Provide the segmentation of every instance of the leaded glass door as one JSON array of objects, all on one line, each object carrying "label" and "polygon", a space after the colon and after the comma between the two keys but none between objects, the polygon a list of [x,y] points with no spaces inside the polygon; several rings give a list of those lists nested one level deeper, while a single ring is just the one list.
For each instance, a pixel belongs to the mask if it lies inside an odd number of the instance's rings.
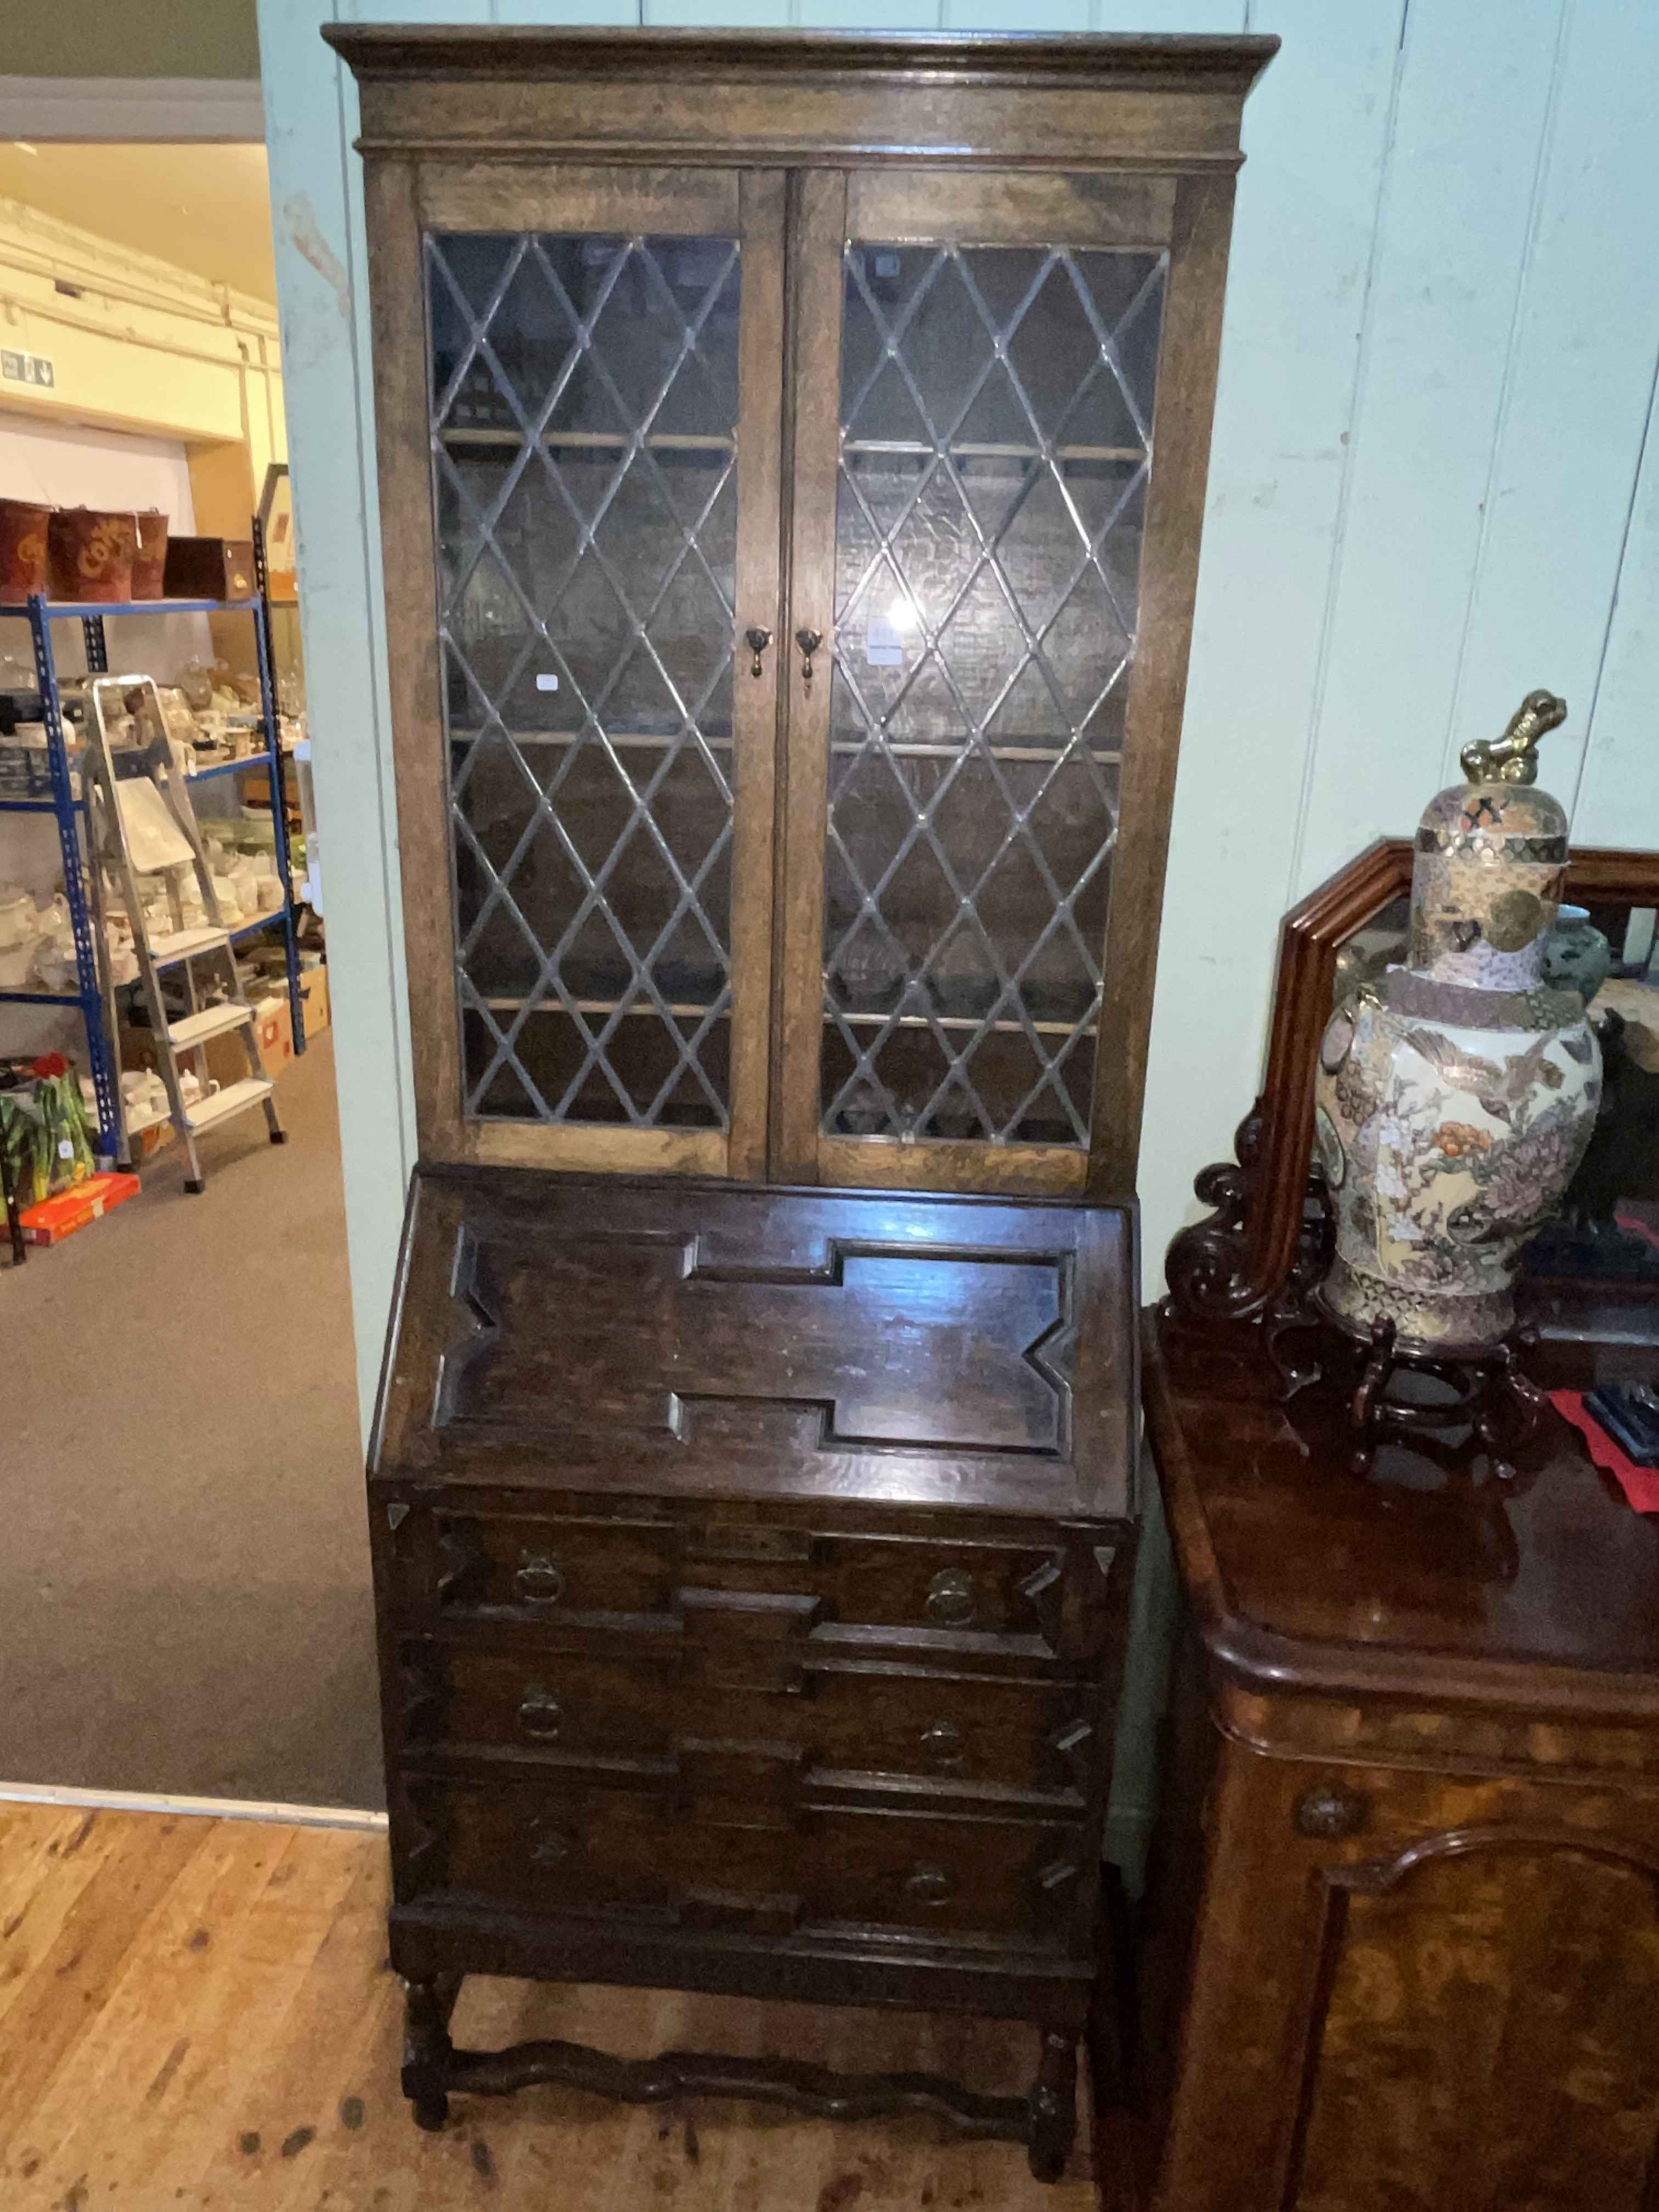
[{"label": "leaded glass door", "polygon": [[441,769],[453,1054],[433,1079],[443,1148],[474,1158],[759,1176],[764,1162],[779,532],[778,461],[783,185],[779,175],[539,170],[494,178],[437,165],[426,174],[420,251],[439,663],[430,709]]},{"label": "leaded glass door", "polygon": [[1066,1189],[1085,1186],[1097,1099],[1117,1079],[1115,1010],[1136,965],[1131,914],[1114,911],[1113,883],[1135,835],[1136,669],[1158,385],[1170,273],[1170,195],[1133,180],[887,172],[806,179],[799,249],[803,258],[792,571],[787,953],[773,1172],[835,1182]]}]

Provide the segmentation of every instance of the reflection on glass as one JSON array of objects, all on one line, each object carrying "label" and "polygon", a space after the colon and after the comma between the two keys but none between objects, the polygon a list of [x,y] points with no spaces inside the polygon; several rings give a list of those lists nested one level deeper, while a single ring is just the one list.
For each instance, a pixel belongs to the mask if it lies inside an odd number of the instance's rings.
[{"label": "reflection on glass", "polygon": [[723,1129],[728,1111],[732,683],[736,523],[739,245],[728,239],[465,234],[428,240],[432,441],[466,1111],[471,1116]]},{"label": "reflection on glass", "polygon": [[[1603,1093],[1590,1143],[1559,1211],[1522,1254],[1522,1274],[1542,1285],[1594,1293],[1641,1316],[1633,1332],[1644,1341],[1659,1341],[1659,974],[1652,909],[1590,907],[1588,923],[1602,933],[1607,951],[1587,979],[1593,981],[1604,963],[1611,968],[1589,1003],[1601,1045],[1603,1069]],[[1555,965],[1547,958],[1547,974],[1565,983],[1577,971],[1571,959]]]},{"label": "reflection on glass", "polygon": [[832,1133],[1085,1145],[1127,683],[1134,651],[1140,546],[1165,270],[1162,256],[1131,252],[889,245],[854,240],[846,251],[824,955],[823,1127]]}]

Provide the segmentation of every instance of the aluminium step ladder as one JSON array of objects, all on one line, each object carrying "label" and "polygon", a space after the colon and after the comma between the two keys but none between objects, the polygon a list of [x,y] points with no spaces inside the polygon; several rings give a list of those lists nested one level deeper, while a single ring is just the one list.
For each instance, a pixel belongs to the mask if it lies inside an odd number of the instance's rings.
[{"label": "aluminium step ladder", "polygon": [[[156,684],[151,677],[99,675],[90,681],[87,752],[95,813],[94,865],[112,871],[131,927],[140,983],[157,1049],[171,1118],[189,1163],[185,1190],[198,1194],[205,1188],[196,1140],[203,1132],[258,1105],[264,1115],[271,1144],[287,1141],[254,1035],[255,1013],[245,996],[228,929],[225,927],[183,772],[175,763]],[[210,1039],[237,1035],[246,1053],[246,1076],[221,1089],[210,1089],[204,1051]],[[172,927],[152,936],[146,921],[141,878],[160,878],[165,889]],[[168,970],[178,970],[188,1011],[169,1019],[161,978]],[[187,927],[180,880],[192,873],[205,920]],[[194,1102],[186,1103],[180,1081],[184,1066],[191,1061],[200,1091]],[[117,737],[111,730],[118,712],[131,716],[132,738]],[[133,1134],[117,1075],[124,1147]]]}]

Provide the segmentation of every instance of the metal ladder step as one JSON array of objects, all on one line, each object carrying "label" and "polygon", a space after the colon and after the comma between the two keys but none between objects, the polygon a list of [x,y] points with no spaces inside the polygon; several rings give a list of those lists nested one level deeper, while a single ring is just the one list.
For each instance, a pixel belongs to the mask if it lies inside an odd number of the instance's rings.
[{"label": "metal ladder step", "polygon": [[221,927],[207,927],[149,938],[149,950],[153,967],[161,968],[210,951],[228,948],[230,941],[228,932]]},{"label": "metal ladder step", "polygon": [[255,1017],[250,1006],[236,1001],[226,1001],[201,1010],[171,1024],[167,1035],[175,1053],[204,1043],[209,1039],[252,1024]]},{"label": "metal ladder step", "polygon": [[216,1124],[262,1102],[273,1092],[275,1085],[270,1079],[248,1077],[203,1099],[187,1109],[185,1116],[192,1133]]}]

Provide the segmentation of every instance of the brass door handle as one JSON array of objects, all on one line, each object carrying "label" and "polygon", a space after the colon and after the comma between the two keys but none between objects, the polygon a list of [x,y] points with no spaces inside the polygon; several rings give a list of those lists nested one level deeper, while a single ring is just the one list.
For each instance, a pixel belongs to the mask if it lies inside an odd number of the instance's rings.
[{"label": "brass door handle", "polygon": [[803,655],[802,670],[802,680],[804,684],[810,687],[812,678],[812,659],[823,645],[823,640],[821,633],[808,628],[802,628],[796,632],[796,641]]},{"label": "brass door handle", "polygon": [[1297,1799],[1292,1815],[1295,1830],[1304,1837],[1328,1841],[1340,1840],[1358,1832],[1364,1824],[1368,1809],[1364,1796],[1339,1783],[1328,1781],[1309,1788]]},{"label": "brass door handle", "polygon": [[772,632],[767,628],[754,625],[745,631],[745,640],[752,655],[750,672],[752,678],[758,679],[763,674],[763,655],[772,639]]}]

